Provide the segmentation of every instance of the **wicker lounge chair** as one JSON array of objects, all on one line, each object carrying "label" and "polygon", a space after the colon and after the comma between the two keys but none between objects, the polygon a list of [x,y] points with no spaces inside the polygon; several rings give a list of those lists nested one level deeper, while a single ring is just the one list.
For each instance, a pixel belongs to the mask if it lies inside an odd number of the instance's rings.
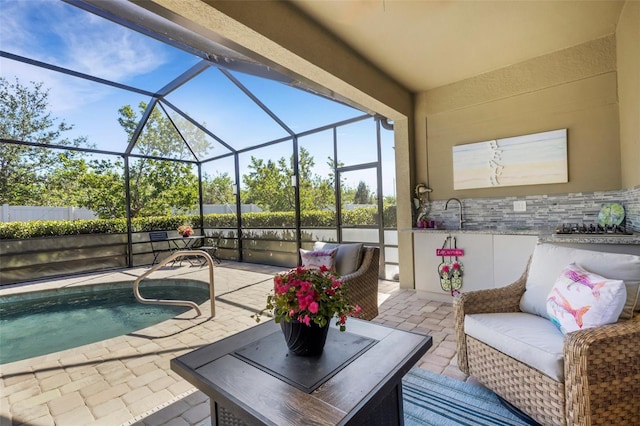
[{"label": "wicker lounge chair", "polygon": [[378,295],[379,263],[380,252],[378,247],[366,246],[360,243],[349,243],[343,244],[316,242],[314,246],[314,250],[330,249],[337,248],[336,263],[337,272],[341,274],[342,280],[349,290],[349,303],[359,305],[362,309],[358,318],[368,320],[375,318],[378,314]]},{"label": "wicker lounge chair", "polygon": [[368,320],[375,318],[378,314],[378,290],[379,268],[379,247],[363,247],[362,261],[358,269],[354,272],[342,277],[343,282],[349,289],[349,299],[352,304],[358,304],[362,309],[358,318]]},{"label": "wicker lounge chair", "polygon": [[[506,287],[465,293],[454,301],[455,323],[457,339],[459,369],[476,379],[543,425],[640,425],[640,315],[631,308],[631,319],[620,320],[615,323],[568,333],[560,340],[562,349],[560,353],[564,380],[559,381],[519,360],[506,354],[481,340],[472,337],[465,332],[465,316],[473,314],[500,313],[521,313],[521,300],[534,262],[530,261],[526,271],[518,281]],[[640,280],[640,275],[633,271],[630,278]],[[634,265],[638,265],[638,260],[633,260]]]}]

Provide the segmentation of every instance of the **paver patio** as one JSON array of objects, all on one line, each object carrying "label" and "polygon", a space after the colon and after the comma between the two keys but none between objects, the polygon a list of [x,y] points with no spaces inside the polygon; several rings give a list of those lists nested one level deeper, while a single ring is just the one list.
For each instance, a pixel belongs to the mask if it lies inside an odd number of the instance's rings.
[{"label": "paver patio", "polygon": [[[197,318],[192,310],[175,318],[130,334],[60,352],[6,364],[0,366],[0,425],[186,425],[208,424],[209,406],[207,397],[170,370],[169,363],[172,358],[255,325],[250,315],[263,307],[272,284],[272,276],[284,268],[226,261],[215,269],[216,316],[211,320],[209,301],[200,306],[204,314]],[[455,343],[452,308],[449,303],[435,302],[412,290],[399,289],[398,283],[380,280],[379,289],[380,315],[373,320],[378,323],[431,335],[434,345],[416,365],[429,370],[463,380],[467,377],[455,366]],[[132,281],[146,269],[144,268],[83,276],[0,289],[0,295],[44,289],[107,282]],[[208,281],[208,272],[205,268],[186,267],[164,268],[150,278],[185,278]]]}]

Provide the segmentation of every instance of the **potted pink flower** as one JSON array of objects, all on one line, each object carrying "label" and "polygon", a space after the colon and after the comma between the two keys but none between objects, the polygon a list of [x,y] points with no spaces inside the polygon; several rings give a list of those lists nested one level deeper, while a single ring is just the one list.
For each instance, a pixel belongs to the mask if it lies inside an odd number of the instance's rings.
[{"label": "potted pink flower", "polygon": [[[313,333],[317,330],[321,340],[319,349],[321,353],[328,330],[329,322],[335,318],[336,324],[341,331],[345,331],[347,318],[351,316],[357,316],[361,310],[360,306],[350,304],[347,297],[348,290],[342,283],[338,275],[323,266],[319,268],[309,268],[300,266],[275,276],[273,292],[268,295],[266,308],[253,316],[258,322],[266,310],[271,312],[276,323],[280,323],[290,350],[299,355],[315,355],[318,351],[305,348],[299,350],[294,346],[301,343],[299,334],[308,332]],[[292,334],[297,342],[290,342]],[[295,327],[292,333],[291,329],[291,324]]]},{"label": "potted pink flower", "polygon": [[193,234],[193,230],[191,226],[187,225],[180,225],[177,230],[180,235],[184,237],[188,237],[192,235]]}]

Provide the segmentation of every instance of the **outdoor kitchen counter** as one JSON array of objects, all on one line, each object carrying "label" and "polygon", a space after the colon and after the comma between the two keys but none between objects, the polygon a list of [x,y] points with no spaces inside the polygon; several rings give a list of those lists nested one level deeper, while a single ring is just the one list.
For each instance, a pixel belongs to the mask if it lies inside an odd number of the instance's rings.
[{"label": "outdoor kitchen counter", "polygon": [[633,235],[585,234],[556,234],[552,231],[547,230],[543,231],[524,229],[523,230],[517,229],[512,230],[508,229],[445,229],[423,228],[404,229],[400,232],[412,232],[418,234],[440,234],[444,235],[455,234],[475,234],[498,235],[520,235],[537,236],[539,242],[566,244],[606,244],[629,245],[640,245],[640,233],[634,233]]},{"label": "outdoor kitchen counter", "polygon": [[[463,283],[460,290],[464,292],[502,287],[513,282],[521,276],[536,245],[541,242],[557,244],[566,247],[614,253],[622,253],[640,255],[640,233],[629,236],[600,234],[596,235],[574,234],[555,235],[555,229],[540,231],[521,229],[450,229],[416,228],[403,231],[412,233],[414,262],[414,289],[426,292],[435,300],[442,301],[451,300],[450,291],[443,290],[439,269],[442,264],[456,260],[463,265]],[[442,248],[455,248],[459,254],[443,255],[439,254]]]}]

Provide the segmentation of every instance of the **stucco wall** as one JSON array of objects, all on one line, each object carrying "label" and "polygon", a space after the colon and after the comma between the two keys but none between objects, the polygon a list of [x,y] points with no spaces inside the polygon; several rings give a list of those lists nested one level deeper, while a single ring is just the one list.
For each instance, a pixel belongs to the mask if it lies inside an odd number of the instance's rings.
[{"label": "stucco wall", "polygon": [[[416,173],[418,181],[426,181],[433,188],[432,199],[490,197],[613,190],[621,188],[620,150],[618,116],[616,62],[616,38],[612,35],[450,85],[419,94],[416,99]],[[551,130],[568,127],[568,152],[569,182],[564,184],[534,185],[453,191],[452,146]]]},{"label": "stucco wall", "polygon": [[634,1],[627,1],[621,13],[616,34],[617,43],[618,93],[619,100],[621,161],[622,183],[622,188],[629,188],[640,185],[640,2]]}]

